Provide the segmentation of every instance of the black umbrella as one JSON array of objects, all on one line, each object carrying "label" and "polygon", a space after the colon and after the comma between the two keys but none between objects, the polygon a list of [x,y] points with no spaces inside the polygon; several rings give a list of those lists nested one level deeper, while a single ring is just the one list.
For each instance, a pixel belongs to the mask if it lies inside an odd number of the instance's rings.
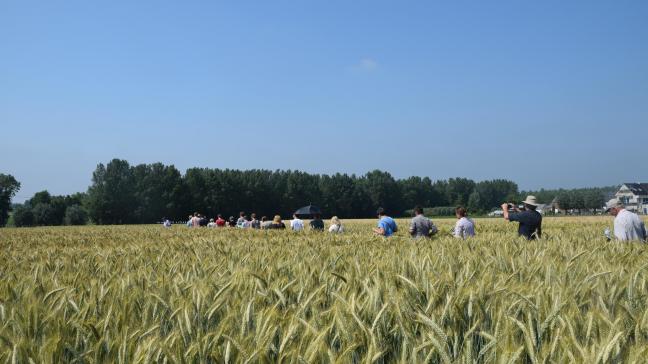
[{"label": "black umbrella", "polygon": [[310,205],[299,208],[294,214],[298,216],[304,216],[321,215],[321,209],[318,207],[314,205]]}]

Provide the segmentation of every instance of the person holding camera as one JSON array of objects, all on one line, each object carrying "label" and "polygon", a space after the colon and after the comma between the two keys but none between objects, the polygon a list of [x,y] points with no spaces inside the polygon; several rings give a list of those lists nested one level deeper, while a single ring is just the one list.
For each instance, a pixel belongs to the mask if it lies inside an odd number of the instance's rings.
[{"label": "person holding camera", "polygon": [[[518,232],[519,236],[523,236],[528,240],[534,240],[540,238],[542,233],[541,229],[542,221],[542,216],[536,209],[538,205],[535,196],[528,195],[523,203],[524,207],[524,210],[520,210],[516,207],[507,203],[502,204],[503,218],[512,222],[514,221],[519,222]],[[511,213],[509,212],[512,208],[515,212]]]}]

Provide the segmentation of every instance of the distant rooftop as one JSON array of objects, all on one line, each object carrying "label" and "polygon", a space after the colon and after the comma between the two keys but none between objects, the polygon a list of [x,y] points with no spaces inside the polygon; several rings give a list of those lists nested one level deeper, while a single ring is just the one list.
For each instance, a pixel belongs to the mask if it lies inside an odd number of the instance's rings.
[{"label": "distant rooftop", "polygon": [[624,185],[628,187],[633,194],[638,195],[648,195],[648,183],[624,183]]}]

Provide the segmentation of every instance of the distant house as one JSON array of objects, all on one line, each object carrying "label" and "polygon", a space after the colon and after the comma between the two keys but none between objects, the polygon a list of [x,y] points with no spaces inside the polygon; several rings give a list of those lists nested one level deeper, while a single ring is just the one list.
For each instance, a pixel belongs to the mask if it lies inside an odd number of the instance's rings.
[{"label": "distant house", "polygon": [[536,208],[536,211],[540,212],[542,214],[552,213],[554,212],[552,208],[551,204],[538,204]]},{"label": "distant house", "polygon": [[540,212],[541,214],[545,214],[550,213],[557,214],[561,213],[561,209],[557,197],[554,197],[550,203],[543,204],[539,204],[536,209],[536,211]]},{"label": "distant house", "polygon": [[623,183],[615,195],[625,206],[627,210],[644,214],[648,214],[648,183]]},{"label": "distant house", "polygon": [[560,212],[560,209],[561,211],[559,203],[558,198],[557,196],[553,198],[550,204],[551,211],[556,214]]}]

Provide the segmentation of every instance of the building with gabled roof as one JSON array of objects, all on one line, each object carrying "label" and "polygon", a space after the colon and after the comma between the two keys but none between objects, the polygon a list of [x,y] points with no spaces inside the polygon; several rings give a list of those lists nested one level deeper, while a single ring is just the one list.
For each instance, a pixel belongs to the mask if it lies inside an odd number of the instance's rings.
[{"label": "building with gabled roof", "polygon": [[623,183],[615,195],[625,206],[627,210],[648,215],[648,183]]}]

